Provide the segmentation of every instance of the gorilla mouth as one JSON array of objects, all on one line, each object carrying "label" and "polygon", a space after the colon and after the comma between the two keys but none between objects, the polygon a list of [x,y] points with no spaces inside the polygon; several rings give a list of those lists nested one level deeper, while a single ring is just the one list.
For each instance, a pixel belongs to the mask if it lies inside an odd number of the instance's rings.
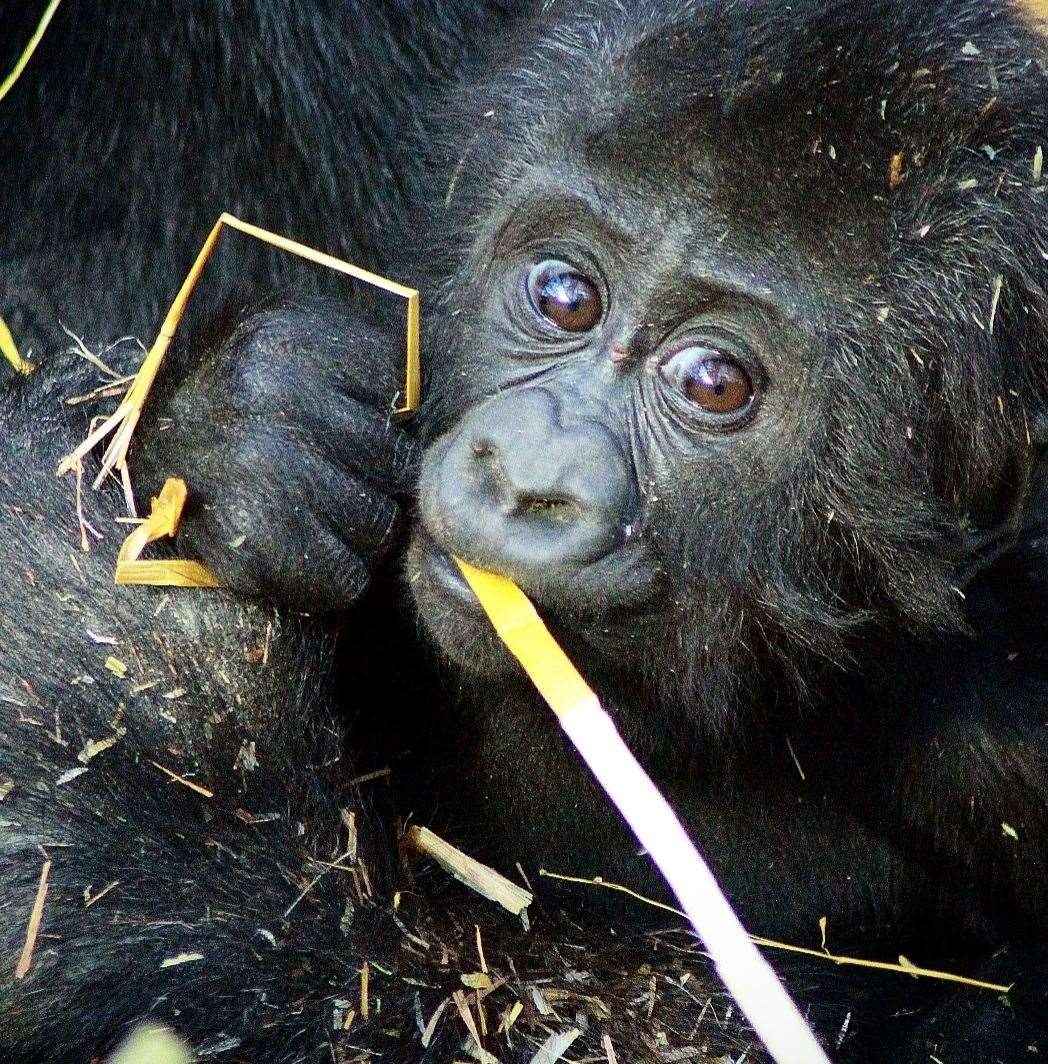
[{"label": "gorilla mouth", "polygon": [[417,537],[419,554],[417,579],[428,581],[430,586],[450,602],[457,604],[460,608],[479,617],[483,616],[483,610],[479,601],[449,553],[439,546],[428,534],[420,530]]},{"label": "gorilla mouth", "polygon": [[[550,584],[516,581],[560,640],[568,640],[576,654],[597,652],[600,657],[619,654],[624,643],[634,642],[639,626],[664,621],[666,600],[645,546],[636,542],[631,549],[610,554],[592,567],[577,570],[571,580],[553,571]],[[509,659],[484,610],[456,564],[451,553],[421,521],[415,526],[407,555],[406,573],[409,586],[426,631],[451,657],[473,672],[503,672]],[[466,559],[497,572],[505,572],[500,565],[474,562],[464,550]],[[565,584],[571,586],[570,598],[564,595]]]}]

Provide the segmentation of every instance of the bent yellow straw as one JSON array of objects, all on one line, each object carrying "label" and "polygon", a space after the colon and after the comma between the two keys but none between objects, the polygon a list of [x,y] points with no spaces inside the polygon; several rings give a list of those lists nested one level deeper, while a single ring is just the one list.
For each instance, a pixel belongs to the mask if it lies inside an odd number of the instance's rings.
[{"label": "bent yellow straw", "polygon": [[216,222],[200,250],[164,319],[159,332],[121,403],[84,441],[59,464],[57,474],[62,476],[76,469],[81,459],[108,436],[112,437],[103,455],[101,467],[93,485],[96,489],[114,469],[123,475],[127,507],[133,515],[135,510],[127,468],[127,454],[131,439],[177,328],[185,312],[188,301],[216,247],[224,228],[231,228],[288,252],[404,298],[407,303],[406,341],[406,374],[403,403],[396,413],[412,412],[418,405],[420,388],[420,311],[418,291],[315,249],[243,221],[228,213],[223,213]]},{"label": "bent yellow straw", "polygon": [[11,365],[16,371],[24,375],[31,373],[34,368],[33,364],[22,357],[12,334],[4,319],[0,316],[0,353]]},{"label": "bent yellow straw", "polygon": [[141,560],[140,556],[148,544],[164,537],[174,537],[177,533],[187,496],[186,483],[179,478],[170,478],[165,483],[159,496],[153,498],[150,515],[126,538],[119,551],[114,580],[119,585],[135,585],[216,588],[220,586],[219,582],[204,565],[195,561],[175,559],[155,560]]}]

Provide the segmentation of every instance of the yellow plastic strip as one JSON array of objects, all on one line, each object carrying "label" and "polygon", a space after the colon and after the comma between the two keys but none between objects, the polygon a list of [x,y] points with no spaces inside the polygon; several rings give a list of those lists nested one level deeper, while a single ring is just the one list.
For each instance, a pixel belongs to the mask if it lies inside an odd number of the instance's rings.
[{"label": "yellow plastic strip", "polygon": [[139,585],[214,588],[221,585],[205,566],[198,562],[185,560],[141,560],[140,556],[149,544],[163,537],[172,537],[177,533],[187,497],[186,483],[179,478],[170,478],[165,483],[159,496],[153,498],[150,515],[126,538],[119,551],[114,581],[120,585]]},{"label": "yellow plastic strip", "polygon": [[595,695],[543,623],[529,599],[513,582],[504,577],[474,567],[456,557],[457,565],[484,608],[500,638],[521,664],[544,698],[561,719],[580,705],[596,701]]},{"label": "yellow plastic strip", "polygon": [[27,45],[12,70],[0,85],[0,101],[2,101],[13,87],[22,73],[36,49],[56,12],[61,0],[50,0],[38,24]]},{"label": "yellow plastic strip", "polygon": [[12,334],[4,319],[0,316],[0,352],[16,371],[22,374],[28,375],[34,370],[35,366],[21,356]]},{"label": "yellow plastic strip", "polygon": [[633,833],[659,869],[712,958],[719,975],[776,1064],[829,1064],[827,1057],[792,998],[745,929],[676,814],[621,737],[613,721],[550,634],[527,598],[510,580],[479,570],[456,558],[457,564],[487,613],[498,634],[557,714],[562,728]]},{"label": "yellow plastic strip", "polygon": [[[133,434],[189,299],[215,249],[223,228],[229,227],[317,264],[337,271],[401,297],[407,301],[406,345],[406,365],[403,403],[396,413],[407,413],[417,408],[420,396],[420,304],[418,291],[297,242],[243,221],[227,213],[223,213],[204,242],[165,318],[155,341],[146,356],[130,388],[115,411],[108,417],[72,452],[59,463],[57,474],[61,476],[76,469],[79,462],[106,437],[112,437],[103,455],[100,471],[93,484],[96,489],[113,470],[119,470],[127,483],[127,452]],[[134,511],[130,496],[127,500],[129,509]]]}]

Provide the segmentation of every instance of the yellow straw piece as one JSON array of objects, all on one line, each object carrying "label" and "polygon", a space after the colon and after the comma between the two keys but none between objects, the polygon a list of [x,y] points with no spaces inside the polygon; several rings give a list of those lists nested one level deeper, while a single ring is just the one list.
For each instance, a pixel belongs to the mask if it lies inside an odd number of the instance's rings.
[{"label": "yellow straw piece", "polygon": [[19,373],[24,373],[28,376],[36,367],[30,362],[25,361],[18,352],[18,346],[15,342],[15,338],[7,326],[7,322],[0,318],[0,352],[7,361],[11,363]]},{"label": "yellow straw piece", "polygon": [[12,88],[25,68],[40,42],[50,23],[58,7],[61,0],[51,0],[45,10],[37,27],[24,50],[12,70],[0,85],[0,101],[2,101]]},{"label": "yellow straw piece", "polygon": [[456,563],[488,615],[498,635],[521,664],[543,697],[561,719],[580,705],[595,701],[595,695],[543,623],[529,599],[513,582],[502,576],[476,568],[456,557]]},{"label": "yellow straw piece", "polygon": [[93,484],[96,489],[114,469],[120,472],[125,484],[126,501],[130,512],[135,513],[127,472],[127,454],[131,439],[188,301],[215,249],[223,229],[229,227],[317,264],[337,271],[401,297],[407,301],[406,345],[406,370],[403,405],[395,412],[404,414],[417,408],[420,391],[420,307],[418,291],[297,242],[242,221],[227,213],[223,213],[207,237],[164,319],[158,335],[146,356],[130,388],[115,411],[90,433],[84,441],[59,464],[57,474],[61,476],[75,470],[79,462],[107,436],[112,437],[102,457],[101,469]]},{"label": "yellow straw piece", "polygon": [[127,537],[119,551],[114,581],[119,585],[141,585],[201,588],[215,588],[221,585],[203,564],[195,561],[174,559],[158,560],[140,560],[140,555],[149,544],[163,537],[172,537],[177,533],[187,497],[185,481],[170,477],[165,483],[159,496],[153,498],[150,515]]},{"label": "yellow straw piece", "polygon": [[[852,966],[893,972],[906,975],[912,978],[924,978],[953,983],[1003,994],[1009,993],[1014,984],[997,984],[947,972],[919,967],[914,965],[871,960],[832,953],[824,947],[820,950],[751,935],[751,939],[757,946],[799,954],[829,962],[839,966]],[[538,874],[542,877],[583,886],[594,887],[623,894],[651,907],[688,919],[687,913],[680,909],[648,897],[621,884],[598,877],[588,878],[558,873],[540,869]]]},{"label": "yellow straw piece", "polygon": [[1048,0],[1016,0],[1016,4],[1020,11],[1028,16],[1036,22],[1048,22]]},{"label": "yellow straw piece", "polygon": [[33,371],[34,365],[21,356],[12,334],[4,319],[0,316],[0,353],[13,367],[19,373],[27,375]]}]

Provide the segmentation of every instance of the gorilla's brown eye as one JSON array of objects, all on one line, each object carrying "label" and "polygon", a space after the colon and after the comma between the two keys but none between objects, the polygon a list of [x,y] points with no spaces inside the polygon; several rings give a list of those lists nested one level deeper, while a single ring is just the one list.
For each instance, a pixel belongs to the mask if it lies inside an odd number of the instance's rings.
[{"label": "gorilla's brown eye", "polygon": [[527,278],[528,295],[535,310],[560,330],[577,333],[589,331],[600,322],[603,310],[600,294],[594,282],[563,261],[545,260],[532,267]]},{"label": "gorilla's brown eye", "polygon": [[736,362],[725,357],[714,349],[699,346],[686,348],[668,359],[660,368],[664,378],[678,389],[688,400],[709,413],[719,415],[738,414],[749,407],[754,397],[754,386],[749,373]]}]

